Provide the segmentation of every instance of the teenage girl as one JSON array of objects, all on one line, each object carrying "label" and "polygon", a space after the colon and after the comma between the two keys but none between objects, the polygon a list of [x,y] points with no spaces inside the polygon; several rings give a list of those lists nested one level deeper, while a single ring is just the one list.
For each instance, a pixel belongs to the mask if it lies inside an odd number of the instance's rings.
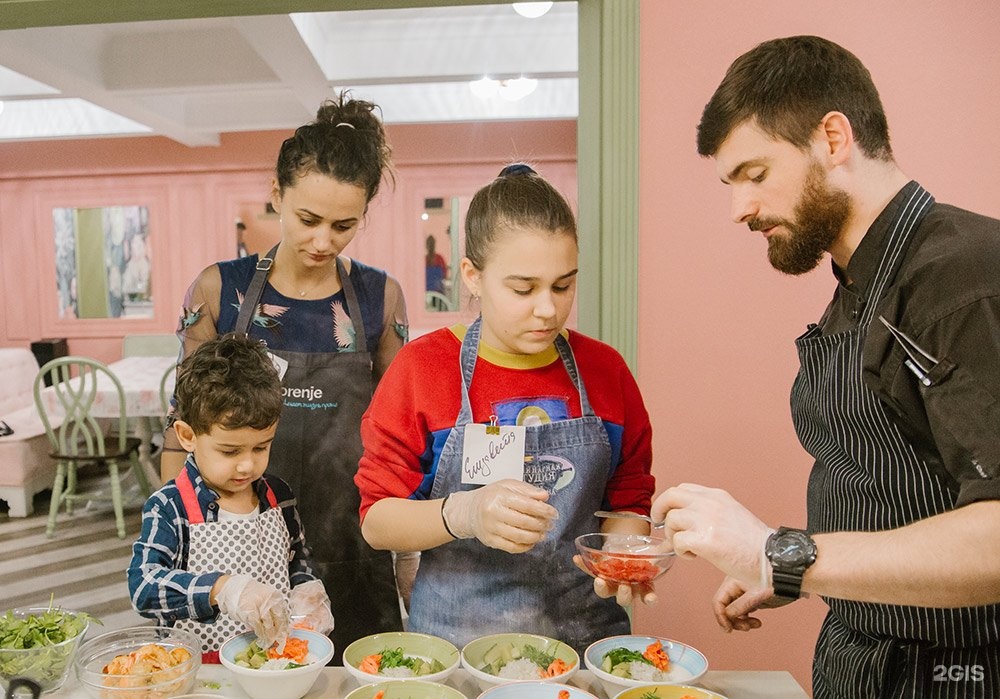
[{"label": "teenage girl", "polygon": [[[390,367],[362,421],[363,454],[356,480],[361,493],[362,534],[374,548],[423,551],[410,602],[409,629],[445,637],[460,647],[477,636],[502,631],[534,632],[563,640],[582,652],[588,644],[605,636],[630,632],[626,611],[606,597],[621,592],[600,579],[595,583],[573,563],[575,536],[600,530],[648,533],[645,522],[624,519],[598,520],[593,512],[604,508],[648,514],[654,486],[651,467],[651,427],[637,384],[619,353],[605,344],[564,327],[575,299],[578,258],[575,218],[563,196],[525,164],[511,165],[472,198],[466,220],[465,258],[461,262],[461,279],[482,310],[474,324],[437,330],[404,346]],[[618,598],[629,601],[631,590]]]}]

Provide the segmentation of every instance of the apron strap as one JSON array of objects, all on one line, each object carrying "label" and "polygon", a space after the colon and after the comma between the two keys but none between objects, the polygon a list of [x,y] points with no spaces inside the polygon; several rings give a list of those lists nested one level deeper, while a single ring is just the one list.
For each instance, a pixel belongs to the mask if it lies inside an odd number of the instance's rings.
[{"label": "apron strap", "polygon": [[259,304],[268,275],[273,264],[274,257],[279,245],[275,245],[264,257],[258,260],[255,272],[248,287],[239,311],[234,332],[245,335],[249,335],[249,329],[253,319],[255,310]]},{"label": "apron strap", "polygon": [[355,351],[365,353],[367,352],[367,338],[360,306],[354,287],[339,255],[335,260],[347,303],[350,316],[355,332]]},{"label": "apron strap", "polygon": [[934,197],[914,181],[912,185],[913,191],[903,205],[898,224],[893,229],[867,295],[867,303],[863,306],[859,327],[868,327],[875,315],[877,305],[894,279],[902,262],[912,236],[911,235],[929,211],[934,203]]},{"label": "apron strap", "polygon": [[[180,493],[183,507],[188,520],[193,524],[200,524],[205,522],[197,497],[187,471],[185,467],[174,482]],[[265,496],[271,508],[278,508],[278,502],[273,490],[266,479],[262,479],[265,486]]]},{"label": "apron strap", "polygon": [[266,479],[262,477],[265,487],[265,494],[266,498],[269,503],[271,508],[278,508],[278,502],[276,497],[272,489]]},{"label": "apron strap", "polygon": [[175,484],[180,492],[183,507],[188,521],[193,524],[200,524],[205,522],[204,517],[185,464],[184,468],[175,480]]},{"label": "apron strap", "polygon": [[562,334],[558,334],[555,339],[555,346],[571,379],[576,386],[580,397],[581,411],[581,417],[593,417],[594,413],[582,379],[579,373],[578,366],[575,360],[575,356],[567,339],[562,336]]}]

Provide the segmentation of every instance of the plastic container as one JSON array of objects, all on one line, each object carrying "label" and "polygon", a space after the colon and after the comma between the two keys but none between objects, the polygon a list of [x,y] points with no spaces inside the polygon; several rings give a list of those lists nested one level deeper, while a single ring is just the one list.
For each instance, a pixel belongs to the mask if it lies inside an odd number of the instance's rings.
[{"label": "plastic container", "polygon": [[[88,639],[80,647],[75,664],[77,677],[88,695],[97,699],[165,699],[190,692],[194,684],[201,665],[201,647],[199,639],[193,633],[173,628],[148,626],[125,628]],[[106,674],[103,669],[117,658],[139,651],[140,653],[131,668],[130,674]],[[176,664],[166,668],[165,655],[172,655],[170,661]],[[128,665],[130,661],[122,660],[119,664]]]}]

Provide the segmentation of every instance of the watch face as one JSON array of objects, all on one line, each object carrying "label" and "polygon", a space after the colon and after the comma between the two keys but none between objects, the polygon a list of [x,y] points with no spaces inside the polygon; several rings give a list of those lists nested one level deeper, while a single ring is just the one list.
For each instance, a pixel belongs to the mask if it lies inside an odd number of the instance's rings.
[{"label": "watch face", "polygon": [[815,559],[815,545],[810,537],[806,533],[796,530],[789,530],[773,536],[768,542],[767,549],[767,557],[775,567],[786,568],[796,568],[808,565]]}]

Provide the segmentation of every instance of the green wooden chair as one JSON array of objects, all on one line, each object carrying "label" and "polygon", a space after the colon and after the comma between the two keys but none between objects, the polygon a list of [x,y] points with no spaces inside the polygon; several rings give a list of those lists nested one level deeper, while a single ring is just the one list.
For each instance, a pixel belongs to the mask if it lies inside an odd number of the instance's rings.
[{"label": "green wooden chair", "polygon": [[[51,457],[56,461],[57,469],[53,485],[46,536],[53,537],[60,507],[65,503],[67,513],[72,513],[74,501],[80,500],[109,499],[90,492],[77,492],[77,468],[84,465],[97,464],[107,467],[110,479],[110,499],[114,508],[118,537],[125,538],[125,529],[119,464],[129,463],[145,498],[152,493],[145,471],[138,460],[139,439],[128,436],[125,394],[119,380],[107,366],[97,360],[76,356],[56,358],[42,366],[34,381],[34,400],[50,443]],[[106,393],[110,386],[118,406],[118,415],[111,419],[94,417],[91,412],[99,393],[98,386]],[[56,411],[50,410],[51,401],[43,397],[43,392],[51,392],[55,396]],[[54,418],[56,412],[64,418],[61,425]],[[45,377],[50,377],[51,387],[45,387]]]}]

